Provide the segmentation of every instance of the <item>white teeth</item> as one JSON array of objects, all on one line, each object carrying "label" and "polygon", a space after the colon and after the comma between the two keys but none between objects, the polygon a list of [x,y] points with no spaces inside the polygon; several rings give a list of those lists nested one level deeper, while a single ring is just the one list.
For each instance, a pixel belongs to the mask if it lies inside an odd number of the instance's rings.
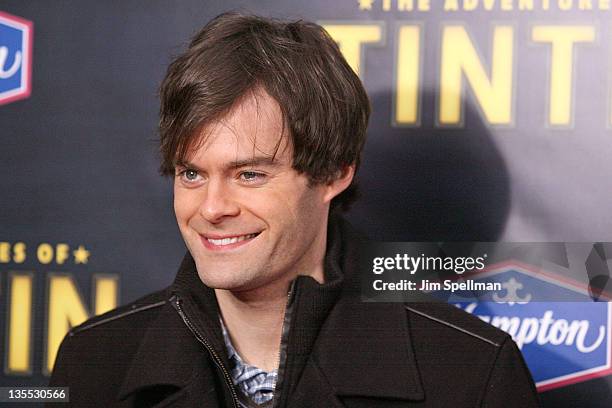
[{"label": "white teeth", "polygon": [[218,246],[222,246],[231,244],[246,240],[246,239],[250,239],[256,236],[258,234],[249,234],[247,235],[239,236],[237,237],[218,239],[207,238],[207,240],[213,244]]}]

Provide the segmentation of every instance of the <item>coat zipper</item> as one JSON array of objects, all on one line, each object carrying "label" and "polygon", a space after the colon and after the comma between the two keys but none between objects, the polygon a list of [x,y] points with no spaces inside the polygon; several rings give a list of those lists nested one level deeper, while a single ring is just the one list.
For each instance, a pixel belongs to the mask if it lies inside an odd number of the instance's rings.
[{"label": "coat zipper", "polygon": [[[282,384],[280,376],[281,372],[280,370],[282,353],[282,349],[283,343],[286,343],[289,331],[291,318],[292,306],[291,304],[296,284],[296,279],[290,283],[289,291],[288,291],[284,317],[283,318],[283,324],[281,330],[281,338],[278,355],[278,365],[277,369],[278,375],[274,387],[274,392],[272,408],[278,407],[280,403],[280,389],[277,389],[277,385]],[[286,366],[282,373],[286,378]],[[285,363],[287,359],[286,350],[285,351]]]},{"label": "coat zipper", "polygon": [[186,325],[199,341],[207,350],[213,359],[213,360],[222,373],[226,384],[231,392],[233,405],[234,408],[239,408],[238,398],[229,372],[223,364],[221,359],[210,344],[191,322],[184,312],[181,306],[181,299],[176,295],[174,295],[173,302],[177,311]]}]

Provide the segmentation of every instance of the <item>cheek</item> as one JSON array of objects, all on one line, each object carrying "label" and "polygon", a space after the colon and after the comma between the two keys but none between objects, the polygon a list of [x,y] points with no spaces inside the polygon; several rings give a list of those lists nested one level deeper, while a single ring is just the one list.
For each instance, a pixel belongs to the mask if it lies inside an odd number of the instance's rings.
[{"label": "cheek", "polygon": [[177,190],[175,187],[174,196],[174,209],[177,220],[180,225],[187,224],[189,220],[197,211],[197,199],[193,195],[186,191],[182,190]]},{"label": "cheek", "polygon": [[294,191],[285,197],[283,204],[283,220],[288,230],[295,235],[291,238],[298,239],[303,239],[297,237],[306,237],[311,235],[313,231],[317,231],[321,220],[324,219],[326,209],[322,202],[318,190],[305,187]]}]

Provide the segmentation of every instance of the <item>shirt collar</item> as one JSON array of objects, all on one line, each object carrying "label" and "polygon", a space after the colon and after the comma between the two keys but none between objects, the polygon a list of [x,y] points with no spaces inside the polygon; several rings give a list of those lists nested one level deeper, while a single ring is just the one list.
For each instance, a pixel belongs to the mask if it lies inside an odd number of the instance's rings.
[{"label": "shirt collar", "polygon": [[269,401],[272,399],[278,375],[276,370],[268,372],[244,362],[233,346],[231,339],[222,318],[219,317],[222,331],[230,362],[232,366],[231,370],[232,380],[235,386],[245,395],[257,404],[261,404]]}]

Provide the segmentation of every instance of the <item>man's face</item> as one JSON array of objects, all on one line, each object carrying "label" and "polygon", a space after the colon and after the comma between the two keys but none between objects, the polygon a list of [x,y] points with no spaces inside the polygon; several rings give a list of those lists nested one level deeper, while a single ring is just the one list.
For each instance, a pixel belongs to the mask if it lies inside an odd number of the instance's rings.
[{"label": "man's face", "polygon": [[299,274],[312,275],[321,264],[324,255],[329,202],[333,196],[328,185],[309,186],[306,175],[297,173],[292,167],[292,147],[286,134],[281,140],[282,124],[281,111],[276,101],[265,92],[259,91],[257,99],[250,95],[242,100],[227,116],[202,130],[206,138],[183,163],[176,166],[174,186],[174,206],[179,228],[187,246],[195,261],[200,279],[209,287],[239,291],[258,289],[274,283],[284,284]]}]

